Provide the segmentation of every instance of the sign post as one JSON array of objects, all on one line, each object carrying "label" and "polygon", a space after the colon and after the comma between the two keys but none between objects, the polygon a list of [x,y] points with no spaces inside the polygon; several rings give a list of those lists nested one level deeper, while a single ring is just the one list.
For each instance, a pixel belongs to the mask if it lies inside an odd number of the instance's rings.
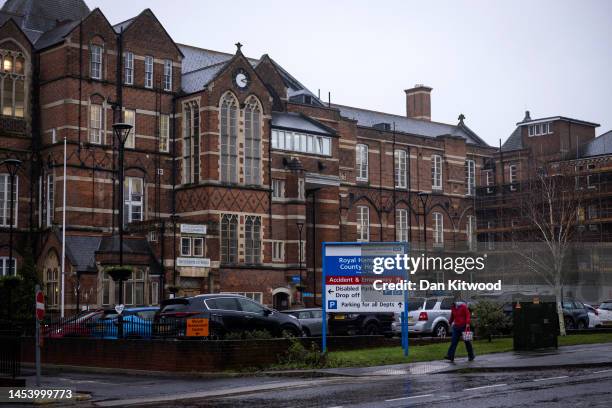
[{"label": "sign post", "polygon": [[44,297],[44,293],[40,290],[40,285],[35,285],[35,310],[36,320],[35,335],[36,339],[35,354],[36,376],[36,386],[40,388],[41,366],[41,326],[40,322],[44,317],[45,312]]},{"label": "sign post", "polygon": [[322,353],[327,352],[327,313],[365,313],[369,312],[386,313],[401,313],[402,345],[406,356],[408,352],[408,329],[407,325],[408,307],[408,295],[407,290],[375,290],[374,282],[378,287],[382,283],[400,283],[407,280],[407,271],[400,269],[388,269],[379,274],[373,273],[373,260],[378,257],[393,257],[409,253],[407,243],[388,242],[361,243],[363,242],[347,243],[323,242],[322,288]]}]

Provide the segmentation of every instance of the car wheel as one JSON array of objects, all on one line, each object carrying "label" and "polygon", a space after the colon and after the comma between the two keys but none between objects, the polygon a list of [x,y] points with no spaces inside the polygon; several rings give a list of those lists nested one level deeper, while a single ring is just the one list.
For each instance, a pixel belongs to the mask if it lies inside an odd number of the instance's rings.
[{"label": "car wheel", "polygon": [[289,326],[283,326],[281,329],[281,333],[282,337],[300,337],[301,333],[295,326],[291,326],[287,325]]},{"label": "car wheel", "polygon": [[364,331],[366,335],[375,335],[379,334],[379,329],[377,324],[375,323],[368,323],[365,328]]},{"label": "car wheel", "polygon": [[436,337],[443,338],[447,337],[448,333],[448,329],[445,324],[441,323],[438,323],[434,328],[433,332],[433,336]]},{"label": "car wheel", "polygon": [[587,326],[585,322],[583,321],[579,321],[577,324],[577,329],[579,330],[583,330],[587,328]]},{"label": "car wheel", "polygon": [[575,329],[575,327],[573,319],[569,317],[566,317],[564,321],[565,322],[565,326],[566,330],[569,329]]}]

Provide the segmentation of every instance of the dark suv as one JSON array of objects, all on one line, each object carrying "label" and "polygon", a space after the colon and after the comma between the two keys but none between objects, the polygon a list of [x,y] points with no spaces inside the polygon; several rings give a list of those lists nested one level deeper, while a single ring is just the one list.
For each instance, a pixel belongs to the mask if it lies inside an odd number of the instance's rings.
[{"label": "dark suv", "polygon": [[589,323],[588,310],[582,302],[573,300],[563,300],[562,305],[564,320],[566,329],[585,329],[589,327]]},{"label": "dark suv", "polygon": [[329,335],[358,334],[364,334],[371,335],[384,334],[389,336],[393,336],[392,325],[394,318],[394,313],[332,313],[328,320],[328,327]]},{"label": "dark suv", "polygon": [[227,294],[208,294],[191,297],[185,297],[170,299],[162,301],[159,312],[155,315],[154,336],[179,337],[185,335],[185,323],[187,318],[209,318],[209,333],[212,338],[221,338],[229,333],[253,331],[267,331],[274,336],[280,337],[286,333],[297,337],[302,335],[302,328],[298,320],[294,317],[277,312],[241,295]]}]

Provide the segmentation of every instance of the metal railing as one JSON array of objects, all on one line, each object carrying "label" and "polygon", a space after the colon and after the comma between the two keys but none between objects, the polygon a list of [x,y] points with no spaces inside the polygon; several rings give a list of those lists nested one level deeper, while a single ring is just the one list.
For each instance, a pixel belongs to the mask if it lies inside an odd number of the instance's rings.
[{"label": "metal railing", "polygon": [[20,375],[21,363],[21,337],[19,332],[13,331],[0,331],[0,375],[8,376],[14,379]]},{"label": "metal railing", "polygon": [[96,318],[85,320],[81,320],[78,318],[60,318],[49,321],[45,321],[42,325],[42,335],[47,338],[82,337],[110,339],[117,339],[119,336],[119,326],[123,325],[123,338],[133,339],[138,338],[142,339],[161,338],[173,338],[185,336],[186,322],[184,319],[169,319],[158,321],[151,319],[140,318],[132,315],[123,317],[122,322],[116,317],[110,318]]}]

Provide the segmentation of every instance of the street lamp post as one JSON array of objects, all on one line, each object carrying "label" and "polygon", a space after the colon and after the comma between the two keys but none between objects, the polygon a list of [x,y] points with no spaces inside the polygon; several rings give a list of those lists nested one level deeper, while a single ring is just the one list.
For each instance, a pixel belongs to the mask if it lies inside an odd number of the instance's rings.
[{"label": "street lamp post", "polygon": [[303,303],[303,294],[302,271],[302,231],[304,226],[304,222],[298,221],[296,224],[298,230],[299,238],[298,254],[299,264],[299,281],[298,292],[300,296],[300,302]]},{"label": "street lamp post", "polygon": [[[14,268],[15,263],[13,261],[13,240],[14,218],[15,213],[14,208],[14,190],[15,178],[17,173],[21,166],[22,162],[17,159],[5,159],[0,165],[4,165],[6,169],[9,174],[10,192],[9,201],[10,205],[9,210],[10,211],[9,218],[9,265],[8,270],[10,276],[11,269]],[[14,273],[16,276],[16,269]]]},{"label": "street lamp post", "polygon": [[[124,213],[124,148],[128,137],[132,129],[132,125],[125,123],[116,123],[112,125],[114,133],[119,143],[119,154],[118,158],[119,164],[119,198],[120,198],[118,215],[119,239],[119,267],[109,272],[114,281],[119,281],[119,304],[123,306],[123,282],[131,275],[131,270],[123,267],[123,247]],[[122,314],[118,315],[118,338],[123,338],[123,323]]]}]

